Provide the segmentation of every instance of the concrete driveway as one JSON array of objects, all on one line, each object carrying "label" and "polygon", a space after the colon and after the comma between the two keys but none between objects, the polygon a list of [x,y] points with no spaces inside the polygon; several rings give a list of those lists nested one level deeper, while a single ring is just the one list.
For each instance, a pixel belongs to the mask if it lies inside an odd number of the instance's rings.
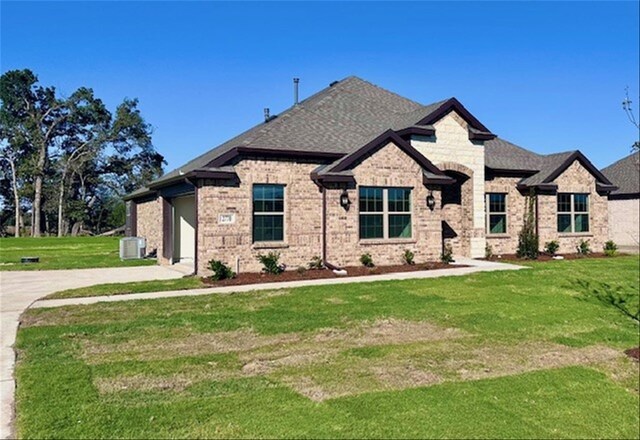
[{"label": "concrete driveway", "polygon": [[84,287],[97,284],[180,278],[185,274],[175,269],[159,266],[141,266],[139,267],[87,269],[72,270],[0,272],[0,438],[13,438],[12,425],[14,414],[14,399],[15,383],[13,375],[15,363],[15,353],[13,349],[20,316],[33,302],[51,293],[66,289]]}]

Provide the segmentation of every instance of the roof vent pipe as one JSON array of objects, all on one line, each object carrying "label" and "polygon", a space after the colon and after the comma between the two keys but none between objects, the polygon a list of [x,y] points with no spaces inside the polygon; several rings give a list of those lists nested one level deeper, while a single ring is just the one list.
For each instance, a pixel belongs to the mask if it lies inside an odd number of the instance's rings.
[{"label": "roof vent pipe", "polygon": [[294,105],[298,105],[299,101],[299,83],[300,79],[298,78],[293,78],[294,88]]},{"label": "roof vent pipe", "polygon": [[264,121],[267,122],[270,120],[270,109],[268,108],[264,108]]}]

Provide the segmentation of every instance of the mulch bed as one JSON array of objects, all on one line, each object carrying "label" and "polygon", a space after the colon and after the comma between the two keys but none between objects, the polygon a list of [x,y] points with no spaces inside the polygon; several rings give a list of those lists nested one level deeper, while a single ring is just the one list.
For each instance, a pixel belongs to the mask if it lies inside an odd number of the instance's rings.
[{"label": "mulch bed", "polygon": [[[492,256],[487,260],[491,261],[554,261],[551,254],[541,253],[536,260],[528,260],[520,258],[515,254],[503,254],[499,256]],[[566,254],[558,254],[556,255],[564,257],[564,260],[570,260],[590,258],[611,258],[600,252],[596,252],[585,255],[581,255],[576,253]]]},{"label": "mulch bed", "polygon": [[637,348],[632,348],[627,350],[626,349],[624,353],[633,359],[634,359],[639,362],[640,362],[640,347],[635,347]]},{"label": "mulch bed", "polygon": [[325,269],[300,271],[294,270],[288,270],[278,275],[259,273],[239,273],[235,278],[217,281],[215,281],[207,277],[202,278],[203,282],[211,286],[230,286],[252,284],[291,281],[334,278],[344,278],[392,273],[431,270],[437,270],[451,268],[469,267],[465,265],[451,265],[439,262],[434,262],[425,264],[405,265],[377,266],[370,268],[362,266],[346,267],[347,275],[337,275],[330,270]]}]

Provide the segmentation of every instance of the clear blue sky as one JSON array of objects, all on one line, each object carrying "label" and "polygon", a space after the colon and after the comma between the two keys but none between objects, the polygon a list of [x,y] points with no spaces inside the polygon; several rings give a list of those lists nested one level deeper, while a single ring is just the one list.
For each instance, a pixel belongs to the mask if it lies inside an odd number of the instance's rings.
[{"label": "clear blue sky", "polygon": [[125,97],[139,97],[144,116],[155,127],[154,143],[167,160],[169,170],[261,121],[264,106],[276,114],[292,104],[291,77],[300,76],[302,99],[336,80],[353,74],[425,104],[455,95],[474,115],[499,136],[540,153],[580,148],[600,168],[626,155],[637,134],[620,108],[627,84],[637,112],[639,102],[639,3],[460,3],[220,3],[92,2],[36,3],[3,1],[1,7],[1,71],[20,68],[34,69],[44,84],[54,85],[67,95],[80,86],[89,86],[112,108]]}]

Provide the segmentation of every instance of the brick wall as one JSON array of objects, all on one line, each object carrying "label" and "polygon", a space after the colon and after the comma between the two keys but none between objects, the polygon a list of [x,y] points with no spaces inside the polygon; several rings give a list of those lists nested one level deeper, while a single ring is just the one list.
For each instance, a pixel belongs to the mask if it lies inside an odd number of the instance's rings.
[{"label": "brick wall", "polygon": [[414,147],[435,164],[446,162],[456,162],[472,170],[473,206],[472,213],[472,228],[469,232],[470,250],[470,257],[483,257],[485,248],[484,220],[484,194],[485,188],[484,177],[485,171],[484,148],[482,142],[473,142],[469,140],[468,125],[456,112],[451,112],[434,124],[437,133],[433,137],[417,136],[413,137],[411,142]]},{"label": "brick wall", "polygon": [[485,182],[485,191],[495,193],[506,193],[507,213],[507,230],[506,234],[486,234],[487,245],[491,246],[492,251],[494,255],[507,254],[512,254],[516,252],[518,241],[518,234],[522,228],[526,211],[526,197],[519,192],[516,187],[517,183],[521,180],[521,177],[495,177]]},{"label": "brick wall", "polygon": [[[312,257],[321,255],[321,228],[322,198],[319,189],[310,178],[310,174],[319,164],[285,161],[252,159],[239,161],[235,166],[240,182],[239,186],[202,186],[198,192],[199,225],[198,232],[198,272],[202,274],[208,273],[208,262],[212,259],[221,260],[239,272],[259,272],[262,267],[256,258],[259,253],[265,254],[271,251],[281,252],[281,262],[292,268],[307,264]],[[252,230],[252,184],[285,184],[284,242],[280,244],[271,244],[253,243]],[[218,220],[219,214],[235,214],[235,224],[219,224]]]},{"label": "brick wall", "polygon": [[434,189],[433,194],[436,199],[436,208],[431,212],[426,205],[426,199],[430,191],[422,183],[422,168],[394,144],[388,144],[363,161],[354,170],[357,186],[412,187],[411,203],[412,213],[412,239],[371,240],[359,240],[358,190],[355,188],[348,191],[352,204],[348,212],[340,206],[339,199],[342,189],[327,189],[327,258],[329,262],[341,266],[359,265],[359,258],[364,253],[370,253],[376,265],[401,264],[405,249],[411,249],[415,254],[415,262],[439,260],[442,243],[441,233],[440,190]]},{"label": "brick wall", "polygon": [[620,246],[638,246],[640,243],[640,202],[637,198],[625,200],[609,200],[608,204],[610,229],[609,234],[609,238],[615,242]]},{"label": "brick wall", "polygon": [[161,254],[162,236],[162,211],[161,198],[153,200],[137,203],[137,236],[145,238],[147,243],[147,253],[157,250],[159,255]]}]

